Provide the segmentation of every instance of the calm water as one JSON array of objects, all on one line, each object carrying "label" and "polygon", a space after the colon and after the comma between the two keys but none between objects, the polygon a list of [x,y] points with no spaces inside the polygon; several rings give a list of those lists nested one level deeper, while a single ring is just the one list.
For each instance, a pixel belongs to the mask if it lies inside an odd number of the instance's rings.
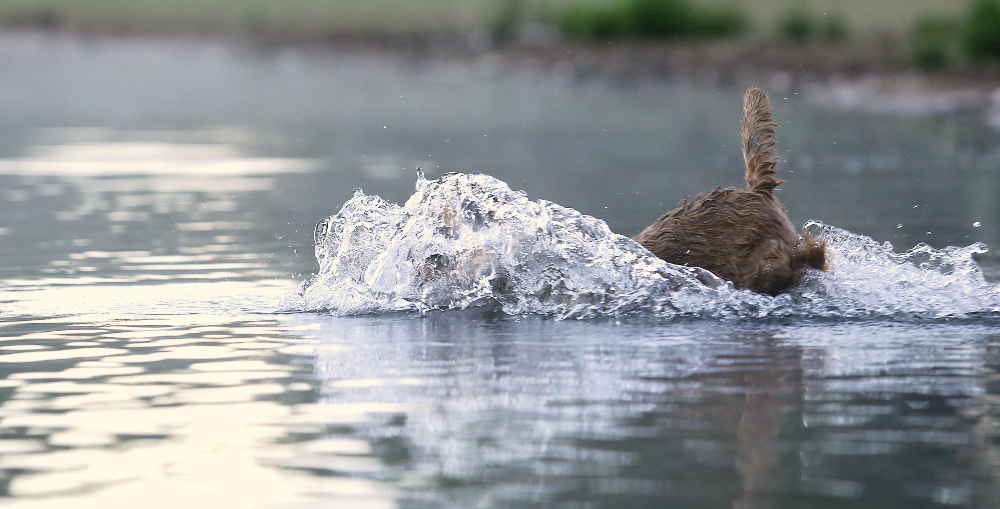
[{"label": "calm water", "polygon": [[[293,50],[258,51],[196,42],[82,39],[0,34],[0,492],[9,507],[394,507],[581,507],[884,508],[1000,506],[1000,320],[991,307],[956,318],[893,317],[841,319],[803,314],[766,319],[674,318],[644,312],[580,320],[505,315],[494,309],[353,316],[278,312],[290,292],[319,268],[312,249],[313,225],[351,199],[354,187],[402,204],[413,191],[417,165],[432,179],[448,171],[486,172],[527,193],[605,220],[615,232],[632,235],[684,196],[741,183],[738,147],[739,88],[718,90],[687,84],[617,88],[527,66],[503,73],[488,59],[472,64],[395,62],[377,57]],[[905,250],[925,241],[935,248],[1000,243],[1000,136],[974,116],[940,118],[887,116],[817,109],[794,91],[774,97],[784,164],[781,196],[795,224],[815,219]],[[976,255],[989,281],[996,281],[1000,259],[989,253]]]}]

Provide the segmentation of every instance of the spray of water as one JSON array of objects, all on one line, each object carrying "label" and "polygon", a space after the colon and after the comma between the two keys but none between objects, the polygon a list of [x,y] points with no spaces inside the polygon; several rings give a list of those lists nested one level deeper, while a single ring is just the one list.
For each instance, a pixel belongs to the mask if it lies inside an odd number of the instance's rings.
[{"label": "spray of water", "polygon": [[905,316],[936,318],[1000,312],[1000,291],[986,282],[972,255],[986,251],[983,244],[937,250],[922,244],[900,255],[890,245],[813,221],[804,229],[827,240],[834,267],[830,273],[813,272],[797,289],[774,298],[739,289],[701,269],[674,265],[659,259],[630,239],[611,232],[604,221],[544,200],[533,201],[494,177],[480,174],[450,174],[430,182],[419,175],[415,192],[402,207],[357,191],[338,213],[317,223],[314,248],[321,270],[285,301],[284,308],[295,311],[323,311],[340,315],[397,311],[418,311],[492,306],[510,314],[536,313],[571,318],[641,313],[672,317],[754,318],[772,316],[838,317]]}]

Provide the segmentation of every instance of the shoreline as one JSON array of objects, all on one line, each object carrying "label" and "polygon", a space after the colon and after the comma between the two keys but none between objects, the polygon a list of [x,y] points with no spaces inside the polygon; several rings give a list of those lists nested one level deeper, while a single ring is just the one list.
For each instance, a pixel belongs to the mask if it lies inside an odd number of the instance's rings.
[{"label": "shoreline", "polygon": [[810,103],[825,108],[890,114],[944,116],[948,115],[981,116],[985,123],[1000,131],[1000,62],[957,64],[929,70],[913,65],[897,39],[888,36],[841,42],[812,42],[799,44],[761,39],[709,41],[705,40],[580,42],[564,41],[543,31],[522,42],[494,45],[481,44],[475,34],[420,34],[379,38],[367,36],[342,35],[316,40],[242,38],[245,43],[261,48],[297,47],[383,57],[405,64],[448,63],[466,67],[485,64],[499,74],[531,73],[549,76],[552,81],[565,86],[646,87],[685,85],[709,88],[757,85],[776,95],[797,93]]},{"label": "shoreline", "polygon": [[755,84],[775,95],[798,93],[811,103],[826,108],[906,115],[982,115],[986,124],[1000,130],[1000,62],[949,65],[929,71],[911,63],[898,38],[874,36],[839,42],[791,43],[765,39],[685,40],[582,42],[564,40],[548,28],[527,26],[514,42],[496,44],[485,28],[468,33],[446,32],[423,32],[388,34],[350,33],[292,35],[243,31],[239,33],[98,31],[15,27],[0,28],[0,36],[61,37],[84,40],[188,40],[264,52],[293,49],[311,53],[344,54],[362,58],[378,58],[399,65],[434,65],[489,69],[488,75],[512,75],[527,72],[547,77],[562,86],[642,87],[684,84],[717,88]]},{"label": "shoreline", "polygon": [[953,64],[929,71],[913,64],[899,38],[890,34],[872,35],[842,42],[820,41],[793,43],[770,39],[682,40],[624,40],[605,42],[566,41],[546,27],[526,25],[513,43],[493,44],[487,31],[467,33],[423,33],[381,36],[358,34],[337,34],[324,37],[257,37],[251,34],[235,38],[257,48],[296,47],[384,57],[405,64],[445,62],[462,66],[485,64],[501,75],[525,72],[550,75],[552,80],[567,86],[651,87],[684,84],[713,88],[757,84],[775,95],[798,93],[819,107],[907,115],[980,115],[992,127],[1000,130],[1000,61],[974,64]]},{"label": "shoreline", "polygon": [[627,85],[687,83],[702,87],[746,86],[752,84],[764,87],[773,95],[802,94],[808,102],[825,108],[905,115],[984,115],[984,121],[1000,130],[1000,62],[977,65],[956,65],[934,70],[922,69],[911,64],[899,50],[855,43],[816,43],[797,45],[767,41],[721,42],[689,42],[671,43],[614,43],[603,48],[592,45],[573,45],[541,50],[519,48],[501,49],[498,55],[510,66],[541,63],[553,71],[565,73],[582,82],[596,81]]}]

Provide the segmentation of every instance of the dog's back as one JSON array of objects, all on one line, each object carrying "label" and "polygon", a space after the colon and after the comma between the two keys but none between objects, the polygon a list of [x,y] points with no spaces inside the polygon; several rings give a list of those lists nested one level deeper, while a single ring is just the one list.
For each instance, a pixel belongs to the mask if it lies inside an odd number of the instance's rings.
[{"label": "dog's back", "polygon": [[742,122],[742,141],[747,189],[719,189],[705,196],[699,196],[689,201],[686,196],[678,206],[641,232],[635,239],[659,257],[671,263],[702,267],[722,278],[733,282],[736,287],[774,295],[797,283],[808,268],[825,269],[825,243],[810,236],[800,237],[774,194],[774,189],[784,181],[774,178],[777,159],[774,155],[775,127],[767,94],[756,88],[750,88],[744,98],[744,112]]}]

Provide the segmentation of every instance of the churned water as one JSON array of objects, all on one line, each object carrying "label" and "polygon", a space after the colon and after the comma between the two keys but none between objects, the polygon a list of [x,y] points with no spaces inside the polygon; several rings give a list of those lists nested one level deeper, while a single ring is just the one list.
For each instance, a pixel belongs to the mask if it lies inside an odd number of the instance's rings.
[{"label": "churned water", "polygon": [[779,123],[781,198],[792,220],[830,243],[833,271],[810,274],[804,286],[776,298],[735,290],[703,271],[666,264],[627,240],[683,197],[741,182],[738,134],[741,90],[677,83],[619,88],[534,64],[505,70],[488,57],[471,62],[405,60],[313,50],[239,48],[209,42],[87,38],[5,33],[0,36],[0,503],[12,507],[469,508],[884,508],[1000,506],[1000,344],[995,247],[1000,245],[1000,136],[975,117],[902,117],[820,109],[792,91],[771,90]]},{"label": "churned water", "polygon": [[807,318],[895,317],[940,318],[997,318],[1000,311],[1000,292],[996,284],[988,283],[972,255],[987,251],[983,243],[937,250],[923,243],[904,253],[894,253],[892,245],[811,220],[804,229],[829,242],[830,272],[811,271],[802,286],[775,298],[736,289],[707,271],[665,263],[630,239],[612,232],[604,221],[544,200],[531,201],[524,192],[513,192],[504,182],[486,175],[449,174],[431,183],[420,176],[414,193],[402,207],[357,191],[338,213],[318,223],[315,233],[316,255],[321,269],[286,304],[292,310],[327,311],[340,315],[396,311],[420,311],[498,306],[505,314],[539,313],[561,318],[611,316],[640,312],[660,317],[760,318],[777,316]]}]

